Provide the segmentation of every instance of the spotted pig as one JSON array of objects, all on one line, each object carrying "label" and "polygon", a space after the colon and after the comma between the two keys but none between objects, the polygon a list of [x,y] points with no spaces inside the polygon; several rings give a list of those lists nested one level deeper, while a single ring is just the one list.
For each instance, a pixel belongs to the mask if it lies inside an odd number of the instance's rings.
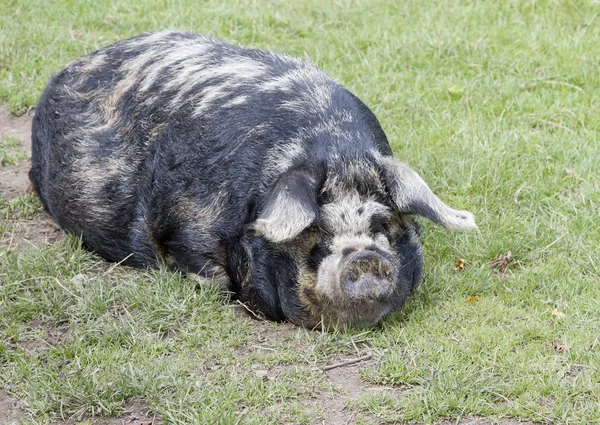
[{"label": "spotted pig", "polygon": [[148,33],[108,46],[76,61],[51,79],[37,106],[33,123],[31,179],[46,209],[65,231],[81,236],[85,247],[109,260],[137,267],[155,267],[161,264],[209,278],[241,300],[254,314],[276,321],[287,320],[305,327],[370,326],[401,307],[421,277],[423,253],[415,216],[422,216],[450,229],[475,228],[473,214],[447,207],[412,169],[393,158],[386,136],[375,116],[363,102],[310,63],[281,54],[237,47],[194,33],[167,31]]}]

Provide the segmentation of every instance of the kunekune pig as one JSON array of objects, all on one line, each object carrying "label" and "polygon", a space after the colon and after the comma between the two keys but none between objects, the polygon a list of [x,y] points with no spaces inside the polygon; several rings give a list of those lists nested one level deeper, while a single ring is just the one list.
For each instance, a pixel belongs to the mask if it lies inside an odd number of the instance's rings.
[{"label": "kunekune pig", "polygon": [[86,247],[109,260],[141,268],[163,264],[212,279],[247,305],[256,314],[271,320],[287,320],[306,327],[339,325],[370,326],[401,307],[422,276],[422,247],[414,215],[421,215],[447,228],[475,228],[473,214],[445,206],[413,170],[393,158],[386,136],[372,112],[359,99],[312,64],[282,54],[241,48],[191,33],[168,31],[144,34],[101,49],[76,61],[51,79],[38,104],[33,122],[31,179],[47,211],[65,231],[81,236]]}]

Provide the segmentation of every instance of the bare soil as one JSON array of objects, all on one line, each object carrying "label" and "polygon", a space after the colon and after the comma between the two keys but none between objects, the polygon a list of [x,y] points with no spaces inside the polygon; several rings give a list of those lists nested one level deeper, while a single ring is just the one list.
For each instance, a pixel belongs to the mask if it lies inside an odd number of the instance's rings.
[{"label": "bare soil", "polygon": [[53,222],[51,218],[44,213],[41,217],[29,220],[10,220],[10,225],[11,229],[0,235],[0,249],[13,250],[17,250],[25,247],[43,244],[51,244],[63,239],[64,235],[58,226]]},{"label": "bare soil", "polygon": [[160,421],[150,410],[144,400],[138,399],[132,399],[127,402],[124,408],[124,413],[117,417],[100,417],[88,418],[82,417],[72,418],[62,421],[54,422],[50,425],[160,425]]},{"label": "bare soil", "polygon": [[13,166],[0,166],[0,195],[8,199],[16,198],[17,197],[32,190],[31,184],[28,177],[28,173],[31,165],[30,161],[27,160]]},{"label": "bare soil", "polygon": [[[7,231],[0,231],[0,249],[7,250],[15,250],[34,245],[53,243],[63,238],[63,234],[48,215],[43,214],[36,218],[28,220],[6,220],[0,219],[0,224],[6,224]],[[0,166],[0,196],[6,199],[12,199],[31,192],[33,189],[28,177],[28,173],[32,162],[28,159],[12,166]],[[31,157],[31,124],[33,116],[31,112],[17,117],[10,115],[6,109],[0,107],[0,137],[14,137],[22,141],[22,145],[18,149]]]},{"label": "bare soil", "polygon": [[30,111],[20,116],[11,115],[5,108],[0,108],[0,136],[10,136],[24,141],[21,147],[22,152],[27,153],[30,157],[31,151],[31,124],[34,112]]},{"label": "bare soil", "polygon": [[24,416],[24,412],[22,403],[18,400],[8,395],[5,391],[0,389],[0,424],[7,425],[20,424]]},{"label": "bare soil", "polygon": [[[320,423],[334,425],[356,424],[356,413],[347,407],[351,402],[355,401],[370,391],[381,391],[392,390],[385,387],[371,385],[365,382],[360,376],[360,371],[363,366],[357,365],[334,369],[324,372],[328,379],[331,389],[331,393],[323,395],[320,403],[324,413]],[[360,416],[363,423],[372,424],[378,423],[375,417],[362,413]],[[368,365],[370,363],[365,361],[364,365]]]},{"label": "bare soil", "polygon": [[[28,113],[18,117],[12,116],[5,108],[0,108],[0,138],[5,137],[12,137],[21,140],[23,143],[18,149],[27,154],[29,158],[31,155],[31,128],[32,114]],[[24,161],[14,166],[0,167],[0,194],[8,199],[16,197],[31,190],[31,185],[28,178],[28,172],[31,165],[30,161]]]},{"label": "bare soil", "polygon": [[[402,389],[372,385],[364,381],[360,376],[360,369],[372,365],[373,360],[324,372],[331,388],[319,396],[318,405],[322,415],[314,419],[313,423],[321,425],[378,424],[376,416],[361,413],[358,420],[355,412],[348,408],[348,404],[371,391],[384,391],[397,397],[402,397]],[[63,234],[48,215],[44,214],[32,220],[10,220],[9,232],[0,233],[0,249],[17,250],[31,245],[50,244],[62,239]],[[123,415],[117,417],[69,418],[53,423],[53,425],[76,425],[80,423],[87,425],[147,425],[160,424],[159,420],[150,412],[144,400],[134,399],[126,404]],[[0,166],[0,196],[11,199],[33,191],[28,176],[31,160],[25,160],[16,165],[4,167]],[[290,324],[274,325],[256,320],[258,330],[256,344],[240,349],[238,354],[242,356],[256,350],[266,349],[270,346],[279,344],[300,330],[295,326]],[[31,124],[33,113],[28,113],[19,117],[11,116],[5,108],[0,108],[0,137],[7,136],[18,138],[24,142],[20,148],[30,157],[31,153]],[[21,424],[25,415],[25,407],[22,402],[12,397],[5,391],[0,388],[0,425]],[[69,329],[51,329],[42,323],[32,323],[32,326],[41,328],[43,336],[25,342],[29,349],[39,349],[43,346],[56,344],[68,335]],[[483,418],[464,418],[460,420],[444,421],[439,425],[534,425],[529,422],[521,422],[510,419],[504,419],[493,421]],[[267,379],[272,379],[275,371],[255,371],[264,374]],[[347,360],[347,358],[333,359],[331,363]]]}]

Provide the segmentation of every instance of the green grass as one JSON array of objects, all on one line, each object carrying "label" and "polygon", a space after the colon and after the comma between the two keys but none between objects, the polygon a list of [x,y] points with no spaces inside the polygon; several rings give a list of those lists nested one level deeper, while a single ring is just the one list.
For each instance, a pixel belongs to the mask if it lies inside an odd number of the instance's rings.
[{"label": "green grass", "polygon": [[23,152],[17,149],[24,143],[20,139],[12,137],[2,137],[0,140],[0,166],[4,166],[15,165],[21,161],[27,159],[27,155]]},{"label": "green grass", "polygon": [[[139,397],[147,399],[151,408],[170,423],[233,423],[243,405],[256,408],[278,402],[310,396],[323,385],[322,378],[314,368],[299,364],[286,370],[271,382],[265,382],[255,375],[254,368],[270,368],[268,359],[236,356],[234,349],[252,341],[251,322],[236,320],[232,309],[223,305],[223,295],[209,285],[200,285],[177,274],[164,271],[142,271],[110,267],[84,250],[76,238],[69,238],[65,242],[15,255],[10,254],[0,258],[5,284],[0,289],[0,331],[2,371],[0,377],[26,399],[30,410],[38,420],[60,412],[66,415],[84,413],[110,415],[119,413],[124,399]],[[261,411],[256,410],[247,416],[248,423],[260,423]],[[287,413],[283,410],[273,413],[276,419]]]},{"label": "green grass", "polygon": [[[59,414],[117,414],[127,398],[141,397],[167,424],[315,422],[317,400],[327,388],[325,377],[316,370],[335,356],[356,354],[355,339],[361,351],[372,351],[377,362],[362,370],[365,381],[392,389],[367,392],[349,405],[359,422],[370,418],[380,422],[434,422],[442,418],[480,416],[572,424],[600,424],[600,166],[600,4],[590,1],[330,1],[248,1],[206,2],[128,1],[98,2],[6,0],[0,4],[0,96],[12,111],[20,112],[34,105],[50,75],[82,54],[143,31],[166,28],[189,29],[246,46],[267,48],[311,59],[371,105],[387,133],[397,157],[410,163],[448,204],[476,212],[480,231],[468,234],[451,234],[427,224],[425,238],[426,266],[424,282],[404,310],[364,336],[359,330],[328,334],[299,330],[261,350],[260,332],[277,332],[278,324],[264,329],[255,322],[241,319],[215,290],[166,271],[149,272],[109,266],[84,251],[72,237],[56,245],[0,254],[0,382],[27,403],[32,423],[43,423]],[[31,217],[27,199],[0,203],[2,218]],[[504,277],[490,267],[490,262],[510,250],[514,256]],[[253,371],[281,368],[277,379],[264,381]],[[459,273],[454,264],[457,257],[466,259],[466,268]],[[53,336],[61,329],[69,330],[59,338]]]},{"label": "green grass", "polygon": [[30,219],[34,219],[40,216],[43,212],[43,208],[41,202],[35,194],[32,193],[24,195],[11,199],[6,199],[0,195],[0,219],[7,220]]}]

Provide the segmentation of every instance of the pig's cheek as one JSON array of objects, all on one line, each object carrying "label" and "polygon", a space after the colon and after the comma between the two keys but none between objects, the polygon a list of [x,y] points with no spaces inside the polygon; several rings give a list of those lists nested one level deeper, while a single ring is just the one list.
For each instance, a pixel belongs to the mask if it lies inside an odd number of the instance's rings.
[{"label": "pig's cheek", "polygon": [[330,300],[334,300],[341,295],[340,284],[340,277],[341,269],[340,265],[341,257],[338,256],[331,255],[325,258],[324,258],[319,267],[317,276],[317,280],[315,288],[317,293],[320,297],[329,299]]},{"label": "pig's cheek", "polygon": [[380,233],[375,238],[375,245],[379,247],[380,248],[387,250],[391,250],[392,248],[390,243],[388,239],[384,234]]}]

